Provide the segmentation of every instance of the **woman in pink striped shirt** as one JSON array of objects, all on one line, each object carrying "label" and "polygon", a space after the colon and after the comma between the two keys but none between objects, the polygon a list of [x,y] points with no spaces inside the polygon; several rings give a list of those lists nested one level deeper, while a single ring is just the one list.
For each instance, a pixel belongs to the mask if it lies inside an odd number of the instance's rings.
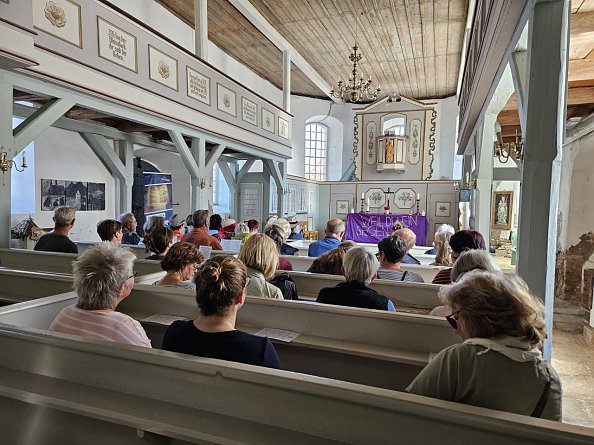
[{"label": "woman in pink striped shirt", "polygon": [[109,242],[103,242],[86,250],[73,264],[74,288],[78,296],[78,304],[67,307],[60,312],[49,328],[52,331],[96,339],[147,347],[151,347],[151,343],[139,322],[124,314],[115,311],[118,304],[129,295],[133,287],[135,273],[133,266],[136,257],[131,250],[119,247]]}]

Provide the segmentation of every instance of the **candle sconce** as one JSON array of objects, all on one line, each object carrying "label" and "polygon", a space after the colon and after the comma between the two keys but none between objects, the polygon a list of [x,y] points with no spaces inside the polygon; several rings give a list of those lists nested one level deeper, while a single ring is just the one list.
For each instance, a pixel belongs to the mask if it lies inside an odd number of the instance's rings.
[{"label": "candle sconce", "polygon": [[17,172],[23,172],[27,168],[26,157],[25,151],[22,152],[22,160],[20,169],[14,160],[8,160],[8,153],[2,145],[0,148],[0,169],[3,173],[7,172],[10,168],[14,167]]}]

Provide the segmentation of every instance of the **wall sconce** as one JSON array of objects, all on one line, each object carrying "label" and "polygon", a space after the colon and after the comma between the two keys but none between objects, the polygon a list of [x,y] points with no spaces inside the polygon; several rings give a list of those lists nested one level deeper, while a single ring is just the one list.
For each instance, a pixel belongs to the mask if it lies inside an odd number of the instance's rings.
[{"label": "wall sconce", "polygon": [[202,177],[201,179],[200,177],[199,186],[202,190],[203,189],[207,187],[212,188],[212,177],[209,178],[208,183],[206,177]]},{"label": "wall sconce", "polygon": [[458,183],[453,183],[453,187],[455,192],[459,192],[460,190],[460,184]]},{"label": "wall sconce", "polygon": [[21,166],[20,170],[18,166],[14,160],[8,160],[8,153],[2,145],[0,148],[0,169],[3,173],[7,172],[10,168],[14,167],[17,172],[23,172],[25,168],[27,168],[26,157],[26,153],[24,150],[22,153],[22,159]]},{"label": "wall sconce", "polygon": [[501,130],[501,126],[496,121],[495,126],[497,141],[494,143],[495,155],[501,163],[507,163],[512,153],[514,158],[521,162],[522,162],[523,158],[523,141],[518,137],[518,133],[516,128],[515,141],[508,143],[503,143]]}]

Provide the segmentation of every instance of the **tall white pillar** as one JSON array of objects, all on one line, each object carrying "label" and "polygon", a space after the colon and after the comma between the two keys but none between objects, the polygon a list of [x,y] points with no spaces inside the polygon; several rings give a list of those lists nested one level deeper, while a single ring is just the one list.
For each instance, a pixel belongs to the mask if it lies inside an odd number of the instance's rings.
[{"label": "tall white pillar", "polygon": [[544,351],[545,357],[550,359],[551,350],[557,232],[557,210],[558,204],[561,152],[565,129],[565,110],[566,104],[568,41],[570,0],[556,0],[536,3],[529,26],[526,95],[526,126],[519,220],[517,273],[524,278],[534,293],[543,300],[546,308],[548,337]]},{"label": "tall white pillar", "polygon": [[207,0],[194,0],[195,37],[195,55],[204,61],[208,61],[208,31],[207,8]]},{"label": "tall white pillar", "polygon": [[119,197],[116,209],[116,216],[123,213],[132,211],[132,190],[134,178],[133,151],[133,145],[132,141],[120,140],[117,143],[117,147],[118,155],[124,166],[124,180],[119,180]]},{"label": "tall white pillar", "polygon": [[[14,155],[14,140],[12,126],[13,98],[13,85],[9,82],[0,79],[0,144],[8,154],[8,160],[12,159]],[[0,247],[5,248],[10,247],[11,208],[11,170],[4,172],[0,172],[1,177],[0,180]]]},{"label": "tall white pillar", "polygon": [[491,204],[492,192],[494,152],[493,137],[496,118],[496,114],[485,114],[482,125],[482,129],[477,140],[479,147],[479,158],[477,161],[478,174],[477,179],[477,191],[479,192],[474,195],[478,197],[476,210],[474,227],[484,236],[486,242],[488,243],[490,239]]}]

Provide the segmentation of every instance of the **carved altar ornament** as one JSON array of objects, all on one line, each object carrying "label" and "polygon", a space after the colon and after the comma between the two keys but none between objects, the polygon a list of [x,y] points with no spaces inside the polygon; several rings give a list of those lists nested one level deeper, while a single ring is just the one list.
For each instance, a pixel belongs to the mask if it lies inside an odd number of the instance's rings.
[{"label": "carved altar ornament", "polygon": [[367,124],[367,133],[366,156],[366,161],[368,165],[372,165],[376,163],[376,122],[371,122]]},{"label": "carved altar ornament", "polygon": [[158,71],[161,76],[163,79],[167,79],[170,75],[170,70],[169,66],[165,61],[161,60],[160,60],[158,64]]},{"label": "carved altar ornament", "polygon": [[377,171],[381,172],[385,170],[401,173],[405,171],[405,162],[406,146],[407,136],[402,136],[386,135],[377,138]]},{"label": "carved altar ornament", "polygon": [[65,12],[63,8],[58,4],[52,1],[48,1],[45,6],[44,10],[45,16],[50,22],[54,27],[61,28],[65,26],[67,21]]},{"label": "carved altar ornament", "polygon": [[229,108],[231,104],[231,102],[230,98],[226,93],[223,98],[223,103],[226,108]]}]

